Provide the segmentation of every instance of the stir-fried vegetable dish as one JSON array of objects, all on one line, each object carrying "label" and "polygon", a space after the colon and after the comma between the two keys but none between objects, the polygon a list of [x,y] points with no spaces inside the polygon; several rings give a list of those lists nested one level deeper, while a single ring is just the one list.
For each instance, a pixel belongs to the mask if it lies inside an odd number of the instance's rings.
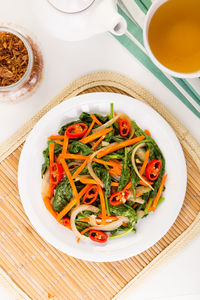
[{"label": "stir-fried vegetable dish", "polygon": [[106,243],[108,240],[136,232],[136,225],[139,219],[146,217],[151,212],[157,210],[159,205],[164,199],[162,195],[167,175],[165,175],[165,160],[159,147],[152,137],[148,129],[143,130],[124,113],[114,113],[113,104],[111,104],[111,110],[109,115],[91,114],[82,112],[78,119],[62,126],[58,133],[49,137],[47,148],[43,151],[44,161],[42,168],[42,195],[45,206],[59,223],[73,231],[78,241],[87,238],[98,243]]}]

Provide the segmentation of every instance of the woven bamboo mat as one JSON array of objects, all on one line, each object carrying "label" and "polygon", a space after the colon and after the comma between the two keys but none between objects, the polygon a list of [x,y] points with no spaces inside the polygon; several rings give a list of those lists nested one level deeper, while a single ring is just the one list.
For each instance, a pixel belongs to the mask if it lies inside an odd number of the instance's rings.
[{"label": "woven bamboo mat", "polygon": [[[151,94],[131,80],[121,75],[108,72],[88,74],[74,82],[52,101],[0,148],[0,157],[2,161],[0,165],[0,265],[2,269],[0,273],[0,284],[5,286],[12,293],[13,299],[85,299],[100,300],[116,298],[131,285],[135,286],[159,266],[179,251],[195,237],[200,233],[200,149],[198,144],[190,134]],[[149,249],[138,255],[122,261],[107,263],[95,263],[87,262],[70,257],[57,250],[41,238],[32,227],[24,212],[18,192],[17,183],[17,171],[19,158],[22,148],[22,144],[31,128],[44,113],[57,104],[70,97],[82,93],[103,92],[127,94],[149,104],[156,110],[168,121],[175,131],[182,145],[186,157],[188,173],[188,183],[186,195],[182,209],[176,221],[164,237]]]}]

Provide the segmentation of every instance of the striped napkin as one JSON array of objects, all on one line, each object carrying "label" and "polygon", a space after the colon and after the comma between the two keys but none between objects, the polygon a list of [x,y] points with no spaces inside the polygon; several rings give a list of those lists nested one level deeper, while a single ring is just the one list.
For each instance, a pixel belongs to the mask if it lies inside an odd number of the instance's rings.
[{"label": "striped napkin", "polygon": [[158,68],[154,64],[148,56],[144,47],[143,40],[143,36],[142,29],[144,21],[145,15],[150,7],[154,0],[118,0],[118,9],[120,14],[126,19],[127,23],[127,32],[122,36],[114,36],[131,54],[135,56],[140,63],[141,63],[155,76],[172,92],[176,95],[178,99],[188,107],[196,116],[200,118],[200,78],[192,79],[182,79],[173,77],[163,72]]}]

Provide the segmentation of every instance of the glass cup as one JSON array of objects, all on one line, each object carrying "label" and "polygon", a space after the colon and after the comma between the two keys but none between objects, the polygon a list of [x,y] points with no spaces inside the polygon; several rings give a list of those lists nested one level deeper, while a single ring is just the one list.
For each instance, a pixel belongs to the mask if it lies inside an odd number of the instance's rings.
[{"label": "glass cup", "polygon": [[182,78],[195,78],[200,77],[200,71],[199,71],[192,73],[182,73],[174,71],[166,67],[158,61],[156,57],[154,55],[149,44],[148,35],[148,31],[151,20],[155,13],[161,5],[170,0],[158,0],[160,1],[155,1],[151,6],[145,18],[145,21],[143,31],[143,35],[144,45],[146,49],[149,56],[156,66],[163,72],[175,77]]}]

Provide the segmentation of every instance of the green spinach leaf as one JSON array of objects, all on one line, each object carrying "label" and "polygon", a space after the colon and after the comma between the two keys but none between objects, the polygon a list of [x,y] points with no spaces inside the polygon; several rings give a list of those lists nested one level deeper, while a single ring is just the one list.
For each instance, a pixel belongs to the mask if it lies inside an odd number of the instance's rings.
[{"label": "green spinach leaf", "polygon": [[47,148],[43,151],[44,163],[42,165],[41,172],[42,178],[45,173],[50,163],[49,160],[49,149]]},{"label": "green spinach leaf", "polygon": [[127,227],[126,225],[126,229],[128,228],[132,228],[136,225],[138,218],[137,219],[137,214],[133,208],[125,204],[119,204],[121,205],[113,206],[111,204],[110,209],[110,211],[112,215],[119,216],[123,216],[128,218],[129,219],[129,223]]},{"label": "green spinach leaf", "polygon": [[99,114],[94,114],[99,121],[103,124],[107,122],[108,120],[109,122],[109,116],[103,116]]},{"label": "green spinach leaf", "polygon": [[[88,125],[91,124],[92,120],[92,118],[91,118],[89,113],[85,112],[82,112],[80,116],[79,117],[81,121],[87,123]],[[103,116],[98,114],[94,114],[99,121],[103,124],[107,122],[109,119],[109,117],[107,116]]]},{"label": "green spinach leaf", "polygon": [[118,122],[114,122],[113,125],[113,127],[115,132],[115,136],[120,135],[119,129],[119,125]]},{"label": "green spinach leaf", "polygon": [[76,220],[76,221],[80,221],[80,219],[87,218],[88,218],[92,215],[98,215],[93,212],[85,210],[85,211],[82,212],[77,215]]},{"label": "green spinach leaf", "polygon": [[109,142],[110,143],[113,136],[113,130],[111,131],[108,133],[107,133],[105,138],[104,139],[105,142]]},{"label": "green spinach leaf", "polygon": [[79,141],[73,141],[70,145],[68,149],[69,152],[75,154],[79,153],[80,151],[82,155],[88,155],[93,153],[94,151],[86,145]]},{"label": "green spinach leaf", "polygon": [[[84,218],[88,218],[92,215],[98,215],[93,212],[89,211],[84,211],[80,213],[77,216],[75,221],[76,227],[80,232],[86,228],[90,227],[91,225],[86,222],[81,222],[80,219]],[[84,235],[88,236],[89,234],[88,232]]]},{"label": "green spinach leaf", "polygon": [[62,181],[60,182],[56,188],[55,197],[54,195],[53,206],[52,204],[53,209],[59,213],[70,201],[72,199],[73,195],[72,189],[70,184],[67,178],[68,177],[64,177]]},{"label": "green spinach leaf", "polygon": [[82,112],[80,116],[79,117],[80,121],[85,123],[89,126],[92,122],[93,121],[89,113],[85,112]]},{"label": "green spinach leaf", "polygon": [[112,142],[121,142],[125,141],[125,139],[121,137],[116,136],[112,136],[111,141]]},{"label": "green spinach leaf", "polygon": [[[118,230],[111,232],[111,235],[109,239],[112,239],[124,236],[130,233],[131,232],[136,232],[136,229],[131,227],[127,229],[128,228],[121,228],[121,226]],[[123,230],[123,232],[118,234],[115,234],[119,231],[120,231]]]},{"label": "green spinach leaf", "polygon": [[[91,226],[91,224],[90,226],[87,222],[83,222],[77,221],[75,222],[77,230],[80,232],[87,228]],[[83,235],[88,236],[89,236],[89,232],[87,232]]]},{"label": "green spinach leaf", "polygon": [[130,170],[128,166],[128,160],[127,153],[127,149],[125,149],[125,155],[124,159],[123,166],[121,174],[118,188],[118,192],[122,190],[126,185],[129,181],[130,177]]},{"label": "green spinach leaf", "polygon": [[113,153],[104,156],[103,159],[105,160],[109,160],[112,159],[110,160],[114,159],[123,160],[123,158],[124,156],[115,152],[111,152]]},{"label": "green spinach leaf", "polygon": [[96,175],[102,180],[104,184],[105,192],[106,196],[109,196],[110,195],[111,187],[111,178],[109,173],[108,170],[107,170],[102,166],[98,164],[92,164],[93,169]]}]

